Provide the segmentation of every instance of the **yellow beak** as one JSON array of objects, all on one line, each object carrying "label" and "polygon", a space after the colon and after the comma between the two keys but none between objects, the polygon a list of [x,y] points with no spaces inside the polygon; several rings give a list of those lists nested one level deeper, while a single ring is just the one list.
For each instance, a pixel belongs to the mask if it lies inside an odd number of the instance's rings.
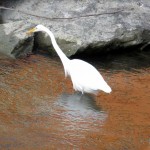
[{"label": "yellow beak", "polygon": [[36,28],[33,28],[28,31],[27,30],[27,34],[30,34],[36,31]]}]

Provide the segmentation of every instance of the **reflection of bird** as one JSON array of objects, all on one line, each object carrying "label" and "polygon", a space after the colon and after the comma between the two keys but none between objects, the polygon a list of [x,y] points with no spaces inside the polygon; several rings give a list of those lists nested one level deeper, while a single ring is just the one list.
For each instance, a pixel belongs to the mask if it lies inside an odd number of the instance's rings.
[{"label": "reflection of bird", "polygon": [[99,90],[101,90],[107,93],[109,93],[111,92],[111,88],[109,86],[104,80],[100,73],[97,71],[95,67],[94,67],[90,64],[84,61],[77,59],[70,60],[70,59],[66,57],[66,56],[62,51],[57,44],[54,36],[52,32],[47,28],[42,25],[37,25],[36,27],[32,29],[27,32],[29,34],[33,32],[36,32],[41,31],[45,32],[50,36],[51,40],[53,46],[60,58],[63,64],[65,73],[65,76],[69,75],[71,78],[73,84],[73,88],[77,91],[81,91],[83,95],[84,92],[89,93],[94,93],[98,91]]},{"label": "reflection of bird", "polygon": [[[64,93],[61,94],[63,95],[60,95],[57,101],[57,104],[62,106],[72,111],[75,111],[75,110],[80,112],[81,114],[81,112],[86,115],[88,111],[89,112],[100,112],[102,111],[100,107],[100,106],[97,105],[95,100],[93,96],[88,94],[85,94],[81,96],[79,93],[70,94]],[[76,112],[72,112],[74,113]]]}]

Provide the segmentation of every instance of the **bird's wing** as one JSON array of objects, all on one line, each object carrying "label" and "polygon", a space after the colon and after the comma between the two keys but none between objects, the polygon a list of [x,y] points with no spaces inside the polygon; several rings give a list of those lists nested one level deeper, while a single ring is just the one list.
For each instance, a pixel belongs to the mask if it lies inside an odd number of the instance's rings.
[{"label": "bird's wing", "polygon": [[85,85],[83,86],[88,86],[92,88],[98,88],[100,81],[103,82],[104,79],[103,78],[100,74],[96,69],[95,67],[94,67],[90,64],[84,61],[76,59],[74,59],[71,61],[70,70],[69,68],[70,72],[70,75],[72,79],[72,81],[78,82],[78,84],[82,84],[82,86]]}]

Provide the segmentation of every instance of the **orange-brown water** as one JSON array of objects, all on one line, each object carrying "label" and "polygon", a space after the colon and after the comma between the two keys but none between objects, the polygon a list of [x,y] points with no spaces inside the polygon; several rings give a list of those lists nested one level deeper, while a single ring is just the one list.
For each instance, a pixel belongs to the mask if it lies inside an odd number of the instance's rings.
[{"label": "orange-brown water", "polygon": [[70,79],[65,79],[62,65],[59,59],[54,59],[47,56],[39,55],[33,55],[26,59],[16,60],[12,60],[2,57],[0,59],[0,149],[13,150],[44,150],[59,149],[63,150],[70,149],[93,150],[146,150],[150,149],[150,70],[148,55],[143,56],[148,58],[144,58],[140,56],[141,59],[136,60],[131,57],[127,58],[122,58],[112,59],[107,63],[105,63],[105,59],[99,63],[99,61],[91,61],[91,63],[95,65],[112,88],[113,92],[111,94],[107,94],[100,92],[97,96],[84,94],[81,98],[81,93],[74,93]]}]

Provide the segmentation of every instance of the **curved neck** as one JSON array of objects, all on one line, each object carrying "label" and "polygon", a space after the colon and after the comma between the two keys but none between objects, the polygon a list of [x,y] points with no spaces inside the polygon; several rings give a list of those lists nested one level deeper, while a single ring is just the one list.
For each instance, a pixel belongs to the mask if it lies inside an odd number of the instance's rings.
[{"label": "curved neck", "polygon": [[50,36],[52,44],[58,55],[63,63],[63,66],[65,62],[69,60],[59,47],[57,43],[56,42],[55,38],[52,32],[46,28],[45,32]]}]

